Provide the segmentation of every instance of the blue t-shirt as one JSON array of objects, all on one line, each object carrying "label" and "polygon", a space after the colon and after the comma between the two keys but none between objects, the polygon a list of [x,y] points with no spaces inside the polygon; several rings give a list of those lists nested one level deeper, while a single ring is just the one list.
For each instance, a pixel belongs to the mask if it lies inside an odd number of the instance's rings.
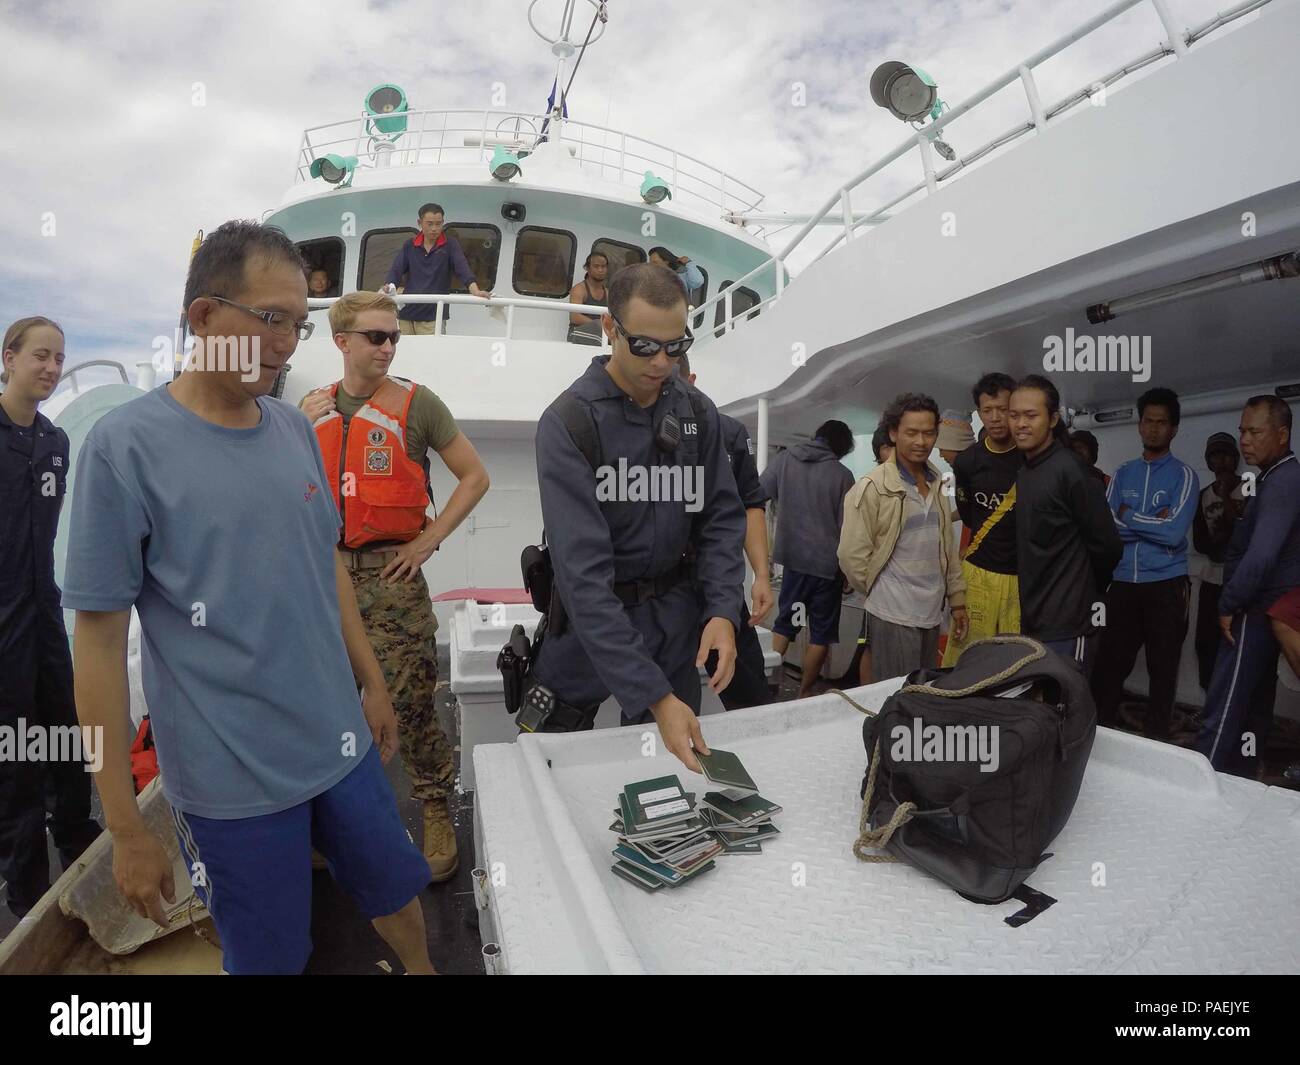
[{"label": "blue t-shirt", "polygon": [[108,413],[93,427],[78,455],[63,599],[65,608],[90,611],[138,610],[142,628],[143,680],[167,799],[181,811],[210,818],[231,819],[274,813],[309,800],[345,777],[372,745],[341,633],[335,574],[335,550],[340,524],[315,435],[303,413],[275,399],[260,398],[261,422],[251,429],[233,429],[212,424],[180,405],[164,385]]}]

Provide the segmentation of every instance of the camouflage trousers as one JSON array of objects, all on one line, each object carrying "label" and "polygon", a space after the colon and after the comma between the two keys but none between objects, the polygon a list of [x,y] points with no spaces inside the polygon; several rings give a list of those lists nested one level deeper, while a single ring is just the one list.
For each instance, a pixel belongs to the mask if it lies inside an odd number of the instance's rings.
[{"label": "camouflage trousers", "polygon": [[380,580],[379,569],[350,572],[353,587],[368,638],[380,664],[398,720],[401,757],[416,801],[449,797],[454,783],[454,760],[452,747],[438,722],[436,707],[437,664],[435,634],[437,626],[425,577],[419,571],[410,582]]}]

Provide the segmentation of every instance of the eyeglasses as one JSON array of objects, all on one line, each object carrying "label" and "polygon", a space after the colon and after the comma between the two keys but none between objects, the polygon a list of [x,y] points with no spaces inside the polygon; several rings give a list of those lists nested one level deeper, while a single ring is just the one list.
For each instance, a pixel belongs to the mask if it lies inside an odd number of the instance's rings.
[{"label": "eyeglasses", "polygon": [[400,330],[390,331],[373,329],[369,330],[340,330],[340,332],[362,335],[373,345],[380,346],[387,340],[394,345],[398,343],[402,335]]},{"label": "eyeglasses", "polygon": [[210,295],[205,297],[234,307],[263,320],[274,333],[281,335],[289,335],[296,332],[298,340],[303,341],[309,338],[314,330],[314,323],[306,321],[296,321],[291,315],[276,311],[266,311],[237,303],[220,296]]},{"label": "eyeglasses", "polygon": [[636,356],[645,358],[652,357],[662,351],[672,359],[685,355],[695,340],[688,327],[683,337],[664,342],[651,337],[630,334],[615,315],[611,313],[611,317],[620,333],[627,339],[630,352]]}]

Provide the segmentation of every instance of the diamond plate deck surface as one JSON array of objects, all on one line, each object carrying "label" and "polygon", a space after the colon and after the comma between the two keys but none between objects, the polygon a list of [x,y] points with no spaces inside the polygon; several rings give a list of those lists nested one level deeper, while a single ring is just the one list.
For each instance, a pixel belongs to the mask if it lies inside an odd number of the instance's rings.
[{"label": "diamond plate deck surface", "polygon": [[[510,972],[821,973],[864,972],[1061,973],[1300,972],[1300,794],[1213,773],[1199,754],[1100,729],[1074,814],[1029,885],[1058,899],[1057,904],[1018,929],[1003,922],[1020,904],[976,905],[907,865],[861,864],[851,852],[860,810],[857,792],[863,770],[862,715],[834,694],[707,719],[708,742],[738,753],[766,796],[785,807],[776,821],[782,832],[759,856],[720,857],[717,870],[678,889],[648,895],[610,874],[611,812],[618,792],[627,782],[677,772],[688,790],[710,790],[704,778],[688,773],[667,753],[644,757],[646,728],[523,738],[518,744],[481,746],[474,754],[479,775],[480,863],[494,863],[500,882],[491,889],[496,929]],[[850,693],[873,710],[898,682],[886,682]]]}]

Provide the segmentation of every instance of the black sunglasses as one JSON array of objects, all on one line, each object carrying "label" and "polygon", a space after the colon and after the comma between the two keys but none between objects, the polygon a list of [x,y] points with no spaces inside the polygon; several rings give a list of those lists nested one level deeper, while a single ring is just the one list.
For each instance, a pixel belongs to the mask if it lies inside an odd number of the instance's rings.
[{"label": "black sunglasses", "polygon": [[357,334],[365,336],[370,343],[376,346],[381,346],[386,339],[396,346],[402,335],[400,330],[390,332],[376,329],[369,330],[341,330],[340,332]]},{"label": "black sunglasses", "polygon": [[687,352],[695,340],[688,327],[681,338],[665,342],[651,337],[630,334],[615,315],[611,313],[611,317],[618,329],[628,341],[629,350],[636,356],[645,358],[652,357],[662,351],[671,358],[679,357]]}]

